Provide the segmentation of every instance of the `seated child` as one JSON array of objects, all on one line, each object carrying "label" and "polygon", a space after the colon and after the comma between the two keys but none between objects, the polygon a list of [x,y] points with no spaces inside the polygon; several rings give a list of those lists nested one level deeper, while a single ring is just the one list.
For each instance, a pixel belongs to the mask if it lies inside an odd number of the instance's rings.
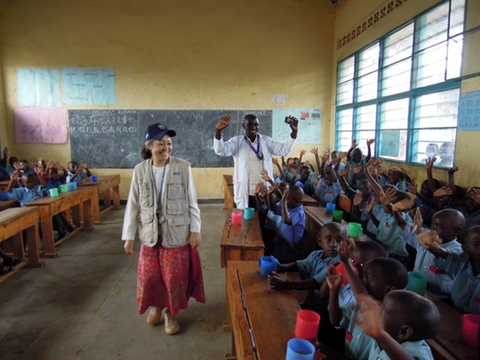
[{"label": "seated child", "polygon": [[341,288],[342,280],[342,275],[337,273],[336,268],[330,267],[327,273],[327,282],[330,290],[329,297],[329,316],[331,321],[334,326],[338,326],[347,330],[347,335],[345,341],[345,352],[347,356],[359,360],[368,359],[370,349],[373,339],[367,335],[355,324],[354,320],[356,300],[356,296],[363,294],[369,294],[379,301],[382,301],[387,293],[396,289],[404,289],[408,282],[408,275],[404,266],[398,261],[394,259],[384,257],[385,251],[377,252],[377,254],[383,254],[383,257],[376,257],[366,263],[363,269],[363,273],[359,271],[358,277],[354,272],[350,260],[349,252],[346,244],[339,244],[339,254],[345,269],[349,284]]},{"label": "seated child", "polygon": [[[407,190],[411,193],[416,196],[413,200],[415,207],[416,211],[419,211],[424,223],[428,226],[430,226],[432,218],[436,211],[435,206],[433,202],[433,192],[431,192],[429,187],[428,180],[423,181],[419,192],[417,191],[417,187],[416,183],[412,180],[410,184],[408,184]],[[439,181],[435,179],[432,179],[434,183],[435,188],[437,189],[441,187],[441,185]]]},{"label": "seated child", "polygon": [[[419,210],[415,215],[413,225],[407,223],[404,234],[404,240],[417,251],[415,262],[413,270],[425,274],[428,278],[427,289],[441,299],[448,299],[451,295],[454,280],[454,276],[446,271],[435,266],[436,258],[432,253],[427,250],[418,242],[417,235],[422,232],[422,220]],[[463,252],[461,244],[456,240],[462,232],[463,227],[465,223],[465,218],[458,210],[452,209],[445,209],[438,212],[433,216],[431,224],[431,231],[436,233],[441,241],[440,247],[451,253],[461,254]]]},{"label": "seated child", "polygon": [[462,212],[465,217],[465,224],[463,232],[467,231],[471,227],[480,225],[480,187],[470,187],[466,192],[464,198],[464,207],[457,207]]},{"label": "seated child", "polygon": [[[367,140],[367,147],[368,153],[366,157],[364,157],[361,149],[357,148],[358,144],[355,138],[354,140],[353,138],[351,147],[348,151],[347,156],[347,165],[350,170],[348,177],[348,182],[355,190],[358,186],[357,181],[361,180],[365,178],[364,170],[371,157],[371,146],[374,142],[374,139]],[[354,170],[357,166],[357,171]]]},{"label": "seated child", "polygon": [[437,335],[440,329],[440,314],[438,309],[432,301],[411,291],[401,290],[393,290],[387,294],[383,300],[383,306],[366,294],[361,294],[356,298],[359,304],[356,323],[364,332],[375,340],[370,348],[369,359],[434,360],[429,346],[425,340],[431,339]]},{"label": "seated child", "polygon": [[[335,222],[331,222],[324,225],[320,231],[320,237],[316,240],[322,250],[313,251],[306,259],[297,261],[289,264],[279,264],[277,272],[298,271],[302,281],[298,282],[284,280],[276,272],[269,276],[269,284],[272,289],[279,290],[309,290],[302,308],[312,310],[324,316],[323,318],[328,319],[327,308],[328,301],[320,299],[320,287],[325,280],[325,276],[328,266],[338,260],[337,251],[338,244],[343,241],[345,242],[347,237],[346,230],[341,224]],[[335,342],[342,344],[343,340],[343,333],[335,332],[328,321],[321,321],[318,336],[319,340],[327,344],[333,349],[339,351],[332,346]]]},{"label": "seated child", "polygon": [[44,193],[45,183],[42,177],[37,173],[34,174],[30,173],[24,173],[22,176],[22,182],[24,185],[24,187],[20,187],[13,189],[14,183],[18,180],[19,172],[14,172],[11,177],[11,179],[6,192],[10,192],[9,197],[18,201],[21,207],[24,207],[26,203],[33,201],[42,197]]},{"label": "seated child", "polygon": [[68,172],[66,183],[74,181],[78,184],[76,185],[80,185],[82,184],[82,180],[88,178],[92,175],[89,169],[88,168],[87,163],[84,161],[81,162],[82,168],[83,169],[79,169],[77,163],[73,161],[71,161],[67,164]]},{"label": "seated child", "polygon": [[[65,168],[57,163],[53,162],[54,161],[49,161],[47,164],[47,168],[48,168],[47,172],[48,176],[46,183],[46,189],[47,191],[52,188],[57,188],[61,185],[66,183],[66,176],[67,172]],[[59,168],[63,170],[63,176],[60,176],[58,172]]]},{"label": "seated child", "polygon": [[317,185],[315,193],[315,198],[320,201],[318,206],[325,207],[327,203],[336,203],[339,195],[342,189],[340,184],[338,180],[336,172],[332,169],[331,165],[328,165],[325,170],[323,176],[319,181]]},{"label": "seated child", "polygon": [[474,226],[468,230],[465,234],[462,246],[464,252],[461,254],[452,253],[447,251],[441,247],[441,240],[435,231],[419,233],[418,238],[419,243],[429,251],[439,258],[436,261],[435,266],[448,272],[454,276],[451,297],[454,306],[459,312],[480,314],[480,275],[480,236],[480,226]]},{"label": "seated child", "polygon": [[350,216],[350,221],[360,223],[362,223],[362,212],[366,209],[367,205],[372,199],[372,193],[371,188],[369,183],[366,179],[360,181],[359,185],[358,190],[353,198],[352,212]]},{"label": "seated child", "polygon": [[313,181],[310,177],[310,169],[308,166],[304,165],[300,170],[300,178],[296,183],[296,185],[301,186],[303,189],[304,193],[305,193],[310,196],[315,196],[315,185]]},{"label": "seated child", "polygon": [[[268,248],[266,243],[265,254],[274,256],[282,263],[292,262],[303,258],[302,241],[305,225],[305,215],[302,204],[303,190],[299,187],[294,185],[283,191],[281,202],[282,206],[282,210],[281,215],[277,215],[273,210],[267,211],[267,223],[274,224],[276,231],[276,235]],[[267,197],[267,203],[270,209],[275,209],[268,196]]]},{"label": "seated child", "polygon": [[411,183],[412,181],[410,177],[401,169],[397,167],[393,167],[388,170],[387,179],[386,183],[383,185],[394,185],[398,190],[402,191],[406,191],[407,189],[407,183]]}]

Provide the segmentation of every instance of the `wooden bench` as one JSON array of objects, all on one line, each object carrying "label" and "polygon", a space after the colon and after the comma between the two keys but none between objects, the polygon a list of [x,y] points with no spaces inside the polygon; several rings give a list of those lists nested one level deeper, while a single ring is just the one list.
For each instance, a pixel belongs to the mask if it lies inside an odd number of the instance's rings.
[{"label": "wooden bench", "polygon": [[[24,204],[28,207],[37,207],[40,215],[42,237],[44,245],[44,251],[43,256],[48,257],[56,257],[55,246],[59,245],[72,236],[80,230],[87,231],[93,230],[92,223],[92,195],[94,191],[94,187],[78,188],[77,190],[59,194],[59,197],[44,197],[34,201]],[[70,210],[72,213],[72,219],[76,229],[60,240],[56,242],[54,240],[52,216],[64,211],[68,212],[66,217],[70,216]],[[81,221],[81,212],[83,212],[83,225]]]},{"label": "wooden bench", "polygon": [[231,211],[242,211],[236,209],[234,210],[228,211],[223,230],[221,244],[221,264],[222,268],[227,268],[227,262],[231,260],[239,260],[243,261],[250,260],[257,260],[264,255],[264,246],[258,218],[258,214],[255,210],[255,217],[251,220],[246,220],[242,218],[242,225],[231,225],[230,219],[231,217]]},{"label": "wooden bench", "polygon": [[[120,195],[119,191],[120,175],[97,176],[97,182],[93,182],[89,179],[85,179],[81,186],[87,186],[92,187],[95,189],[92,195],[92,202],[93,220],[95,224],[100,224],[101,220],[100,216],[111,209],[115,209],[117,210],[121,208],[120,203]],[[100,202],[99,198],[103,194],[104,204],[103,209],[100,209]]]},{"label": "wooden bench", "polygon": [[223,183],[224,197],[224,209],[231,209],[236,207],[234,200],[233,179],[232,175],[228,175],[224,174],[222,178]]},{"label": "wooden bench", "polygon": [[338,208],[344,212],[343,217],[344,220],[349,221],[350,219],[350,215],[352,212],[352,208],[353,204],[351,200],[345,195],[341,193],[338,197],[337,204]]},{"label": "wooden bench", "polygon": [[[318,246],[317,241],[316,241],[319,235],[320,230],[324,224],[333,221],[332,215],[326,213],[326,208],[316,207],[304,207],[306,218],[306,222],[304,235],[302,239],[303,253],[304,257],[308,256],[312,251],[317,250]],[[360,241],[373,240],[365,234],[363,234],[357,239],[353,239],[356,241]],[[343,219],[341,223],[347,230],[348,226],[348,222]]]},{"label": "wooden bench", "polygon": [[20,205],[17,200],[12,199],[8,199],[10,200],[0,201],[0,211],[2,211],[9,208],[19,207]]},{"label": "wooden bench", "polygon": [[[295,328],[297,313],[301,309],[295,297],[291,291],[276,291],[269,288],[267,278],[260,275],[257,261],[229,261],[226,278],[228,314],[232,325],[232,345],[231,354],[227,355],[226,359],[255,360],[285,359],[288,341],[295,336]],[[347,359],[339,354],[332,355],[332,351],[322,344],[322,350],[315,353],[315,359]]]},{"label": "wooden bench", "polygon": [[476,348],[470,346],[463,342],[462,337],[461,314],[451,307],[439,299],[434,295],[427,291],[425,296],[436,304],[439,310],[441,317],[441,325],[439,334],[433,339],[427,341],[431,348],[434,355],[435,359],[446,360],[469,360],[478,359],[478,353]]},{"label": "wooden bench", "polygon": [[[4,210],[0,212],[0,243],[10,239],[14,256],[25,259],[24,240],[26,240],[28,245],[28,262],[23,262],[19,264],[10,272],[0,277],[0,284],[11,276],[21,268],[25,266],[32,267],[39,267],[43,265],[40,259],[39,233],[38,229],[39,217],[39,213],[37,208],[22,208],[18,207]],[[23,239],[22,232],[24,229],[26,234],[26,239]]]}]

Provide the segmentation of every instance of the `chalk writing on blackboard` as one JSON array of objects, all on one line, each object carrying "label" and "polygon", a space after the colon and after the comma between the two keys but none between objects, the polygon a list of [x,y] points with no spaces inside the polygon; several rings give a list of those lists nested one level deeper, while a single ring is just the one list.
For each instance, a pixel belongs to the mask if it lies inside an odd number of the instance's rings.
[{"label": "chalk writing on blackboard", "polygon": [[459,103],[458,116],[458,129],[462,131],[480,131],[480,91],[474,91],[461,94]]}]

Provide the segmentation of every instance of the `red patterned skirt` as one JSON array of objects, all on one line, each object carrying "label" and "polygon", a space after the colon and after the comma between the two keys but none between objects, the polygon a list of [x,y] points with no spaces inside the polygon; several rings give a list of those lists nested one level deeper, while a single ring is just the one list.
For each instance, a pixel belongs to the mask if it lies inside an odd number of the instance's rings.
[{"label": "red patterned skirt", "polygon": [[205,297],[201,264],[197,249],[190,246],[190,244],[179,248],[164,248],[159,238],[159,242],[153,248],[141,245],[137,279],[137,301],[139,304],[139,313],[142,314],[151,306],[161,308],[167,307],[174,316],[181,310],[187,308],[189,297],[195,298],[198,302],[205,303]]}]

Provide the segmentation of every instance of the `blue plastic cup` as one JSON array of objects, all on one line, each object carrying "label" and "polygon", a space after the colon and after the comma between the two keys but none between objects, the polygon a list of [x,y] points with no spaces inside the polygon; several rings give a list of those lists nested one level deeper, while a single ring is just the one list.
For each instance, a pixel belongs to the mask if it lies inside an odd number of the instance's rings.
[{"label": "blue plastic cup", "polygon": [[68,185],[67,183],[69,191],[73,191],[77,189],[77,183],[75,181],[71,181],[73,182],[69,182]]},{"label": "blue plastic cup", "polygon": [[334,204],[336,203],[327,203],[326,206],[326,213],[329,214],[333,214],[335,210],[336,205]]},{"label": "blue plastic cup", "polygon": [[254,218],[254,208],[245,208],[244,211],[244,219],[246,220],[250,220]]},{"label": "blue plastic cup", "polygon": [[9,197],[7,192],[0,192],[0,199],[1,201],[5,201],[8,200]]},{"label": "blue plastic cup", "polygon": [[304,339],[297,338],[293,338],[288,341],[287,345],[287,349],[286,360],[313,360],[315,353],[315,348],[313,344],[308,341]]},{"label": "blue plastic cup", "polygon": [[97,180],[97,176],[93,175],[90,177],[91,182],[95,182],[93,183],[97,182],[98,178]]},{"label": "blue plastic cup", "polygon": [[263,277],[266,277],[272,273],[272,272],[277,270],[278,263],[279,263],[277,259],[275,257],[271,256],[264,256],[259,259],[259,262],[260,272]]}]

